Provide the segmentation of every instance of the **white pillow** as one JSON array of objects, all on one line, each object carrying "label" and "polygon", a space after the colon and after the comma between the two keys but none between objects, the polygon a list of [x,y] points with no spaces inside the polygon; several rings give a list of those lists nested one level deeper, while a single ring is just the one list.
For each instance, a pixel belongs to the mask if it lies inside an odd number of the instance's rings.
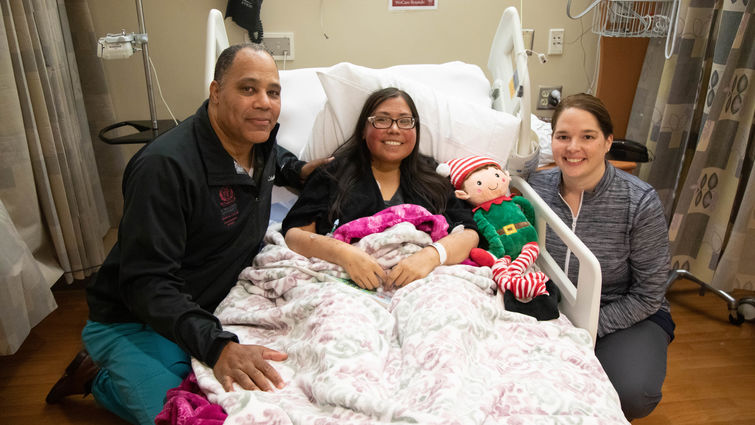
[{"label": "white pillow", "polygon": [[[442,91],[446,96],[453,96],[477,104],[490,107],[493,103],[490,94],[490,83],[482,70],[479,66],[459,61],[454,61],[441,64],[420,64],[398,65],[383,69],[371,69],[349,64],[340,64],[330,68],[349,66],[366,72],[375,71],[378,75],[384,71],[397,76],[419,82],[434,89]],[[325,73],[329,70],[321,70]]]},{"label": "white pillow", "polygon": [[282,146],[298,156],[307,144],[315,118],[327,100],[325,93],[317,76],[317,72],[327,68],[305,68],[303,69],[278,71],[281,83],[281,111],[278,121],[281,125],[277,137],[277,142]]},{"label": "white pillow", "polygon": [[353,133],[361,109],[368,96],[377,89],[393,86],[406,91],[413,99],[419,112],[421,125],[420,151],[442,162],[465,155],[482,155],[492,157],[504,164],[517,140],[520,119],[511,115],[491,109],[489,99],[475,103],[462,98],[463,90],[450,88],[459,86],[449,79],[444,86],[433,88],[415,80],[397,74],[395,69],[375,70],[347,63],[342,63],[317,73],[328,100],[315,120],[311,137],[301,156],[304,161],[328,156]]},{"label": "white pillow", "polygon": [[[328,99],[317,76],[316,71],[326,72],[332,68],[308,68],[279,71],[282,88],[282,105],[279,119],[280,129],[277,137],[278,143],[300,157],[310,137],[315,119]],[[385,69],[400,76],[420,81],[449,95],[458,97],[471,102],[487,105],[491,104],[489,83],[484,73],[478,66],[458,61],[441,64],[422,64],[398,65]],[[371,70],[379,73],[384,70]]]}]

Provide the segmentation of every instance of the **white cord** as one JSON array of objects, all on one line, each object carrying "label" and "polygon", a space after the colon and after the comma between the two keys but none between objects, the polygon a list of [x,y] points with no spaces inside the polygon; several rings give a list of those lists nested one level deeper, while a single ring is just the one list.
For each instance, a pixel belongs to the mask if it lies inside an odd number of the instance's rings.
[{"label": "white cord", "polygon": [[[665,48],[665,55],[666,59],[670,59],[673,54],[675,43],[676,36],[676,32],[678,28],[678,23],[679,15],[681,7],[681,0],[674,0],[677,6],[675,9],[672,4],[672,10],[671,23],[669,26]],[[671,47],[669,51],[669,38],[671,41]]]},{"label": "white cord", "polygon": [[572,0],[568,0],[566,10],[567,16],[572,19],[579,19],[590,11],[599,3],[604,0],[596,0],[583,11],[579,14],[576,16],[572,16],[570,11],[571,3]]},{"label": "white cord", "polygon": [[547,62],[547,57],[545,54],[535,51],[526,48],[525,52],[527,56],[530,56],[535,55],[538,59],[543,64]]},{"label": "white cord", "polygon": [[148,56],[148,60],[151,66],[155,76],[155,79],[158,90],[160,97],[169,113],[175,124],[178,125],[178,122],[164,98],[161,89],[158,78],[156,69],[150,56]]},{"label": "white cord", "polygon": [[283,70],[286,70],[286,66],[287,60],[288,51],[286,50],[284,50],[283,53]]},{"label": "white cord", "polygon": [[598,34],[598,40],[596,44],[595,64],[593,72],[593,79],[589,83],[588,94],[594,94],[596,91],[596,87],[599,81],[599,66],[601,59],[600,48],[602,41],[603,36]]},{"label": "white cord", "polygon": [[324,0],[320,0],[320,8],[319,12],[320,16],[320,28],[322,33],[325,38],[325,39],[329,39],[328,35],[325,33],[323,19],[323,4]]},{"label": "white cord", "polygon": [[[582,32],[579,37],[580,46],[583,54],[583,68],[588,86],[586,93],[591,94],[592,92],[591,82],[592,78],[587,70],[586,63],[586,51],[584,46],[583,39],[585,32],[582,18],[580,20],[580,25]],[[598,59],[596,56],[596,60]]]}]

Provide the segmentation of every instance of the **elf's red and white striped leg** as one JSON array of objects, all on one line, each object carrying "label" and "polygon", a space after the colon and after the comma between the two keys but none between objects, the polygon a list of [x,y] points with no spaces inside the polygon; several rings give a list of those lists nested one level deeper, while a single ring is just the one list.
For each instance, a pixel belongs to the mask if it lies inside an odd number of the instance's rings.
[{"label": "elf's red and white striped leg", "polygon": [[503,258],[497,259],[491,268],[493,276],[493,279],[497,284],[501,292],[505,291],[506,282],[507,282],[510,276],[509,267],[511,263],[511,260],[509,256],[504,256]]},{"label": "elf's red and white striped leg", "polygon": [[517,258],[512,262],[510,267],[513,272],[523,273],[530,265],[532,265],[537,258],[539,254],[539,245],[535,242],[529,242],[523,246],[521,252]]},{"label": "elf's red and white striped leg", "polygon": [[511,291],[513,293],[514,297],[520,300],[532,298],[544,294],[549,295],[545,285],[545,283],[548,279],[544,273],[540,272],[533,272],[522,275],[520,274],[509,275],[504,289]]},{"label": "elf's red and white striped leg", "polygon": [[524,245],[520,254],[509,266],[509,272],[512,276],[510,280],[511,282],[511,291],[517,299],[529,298],[548,293],[544,284],[549,279],[543,272],[532,272],[524,274],[524,272],[529,266],[533,264],[539,254],[539,245],[535,242],[531,242]]}]

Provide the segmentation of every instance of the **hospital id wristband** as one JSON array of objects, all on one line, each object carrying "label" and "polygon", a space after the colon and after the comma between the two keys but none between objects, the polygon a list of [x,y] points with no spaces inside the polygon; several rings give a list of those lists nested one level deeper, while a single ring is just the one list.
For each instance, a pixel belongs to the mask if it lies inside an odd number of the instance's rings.
[{"label": "hospital id wristband", "polygon": [[441,243],[437,242],[435,242],[431,244],[431,246],[436,249],[439,255],[440,259],[440,264],[443,265],[446,263],[447,257],[447,253],[444,247]]}]

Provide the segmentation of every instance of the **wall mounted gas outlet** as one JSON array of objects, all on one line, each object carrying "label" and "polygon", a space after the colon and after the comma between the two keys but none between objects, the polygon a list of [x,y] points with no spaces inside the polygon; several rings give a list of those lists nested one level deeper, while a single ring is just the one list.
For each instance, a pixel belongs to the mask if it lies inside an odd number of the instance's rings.
[{"label": "wall mounted gas outlet", "polygon": [[559,55],[563,54],[564,40],[564,29],[549,29],[549,38],[547,54],[550,55]]}]

